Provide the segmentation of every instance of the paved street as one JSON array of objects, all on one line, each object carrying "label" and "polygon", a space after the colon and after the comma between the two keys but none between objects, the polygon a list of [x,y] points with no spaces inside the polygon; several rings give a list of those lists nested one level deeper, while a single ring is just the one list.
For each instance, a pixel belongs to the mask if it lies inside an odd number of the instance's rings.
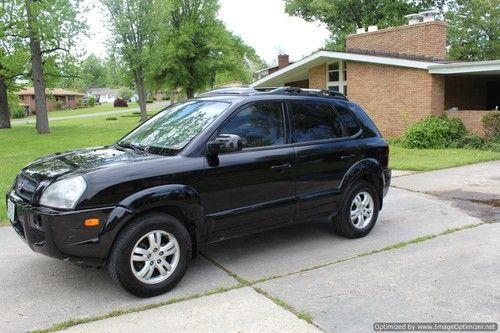
[{"label": "paved street", "polygon": [[[10,228],[0,228],[0,242],[3,248],[0,254],[1,307],[0,332],[16,332],[44,328],[71,319],[104,315],[119,309],[126,310],[136,307],[163,302],[181,297],[191,299],[76,326],[69,330],[75,332],[97,332],[154,331],[167,327],[174,332],[320,332],[370,332],[374,322],[393,321],[500,321],[500,285],[496,282],[500,273],[500,224],[491,223],[500,212],[491,202],[500,198],[500,161],[427,173],[402,174],[394,179],[394,186],[387,197],[377,225],[369,236],[358,240],[348,240],[334,234],[326,221],[319,221],[211,245],[203,250],[203,255],[194,261],[183,281],[171,293],[150,299],[139,299],[128,294],[110,281],[105,270],[85,269],[32,253]],[[236,277],[248,282],[247,286],[239,284]],[[298,316],[313,320],[309,324]],[[204,293],[213,293],[209,296],[198,297]],[[477,193],[468,198],[466,192]],[[218,288],[232,288],[229,292]],[[453,228],[464,228],[453,233]]]}]

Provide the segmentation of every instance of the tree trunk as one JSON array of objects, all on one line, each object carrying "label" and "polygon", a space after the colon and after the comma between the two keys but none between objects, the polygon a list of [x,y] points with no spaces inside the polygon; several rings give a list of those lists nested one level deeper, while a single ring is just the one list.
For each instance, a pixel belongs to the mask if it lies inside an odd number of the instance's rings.
[{"label": "tree trunk", "polygon": [[147,120],[146,99],[146,93],[145,88],[144,79],[142,75],[142,70],[138,69],[135,73],[135,81],[139,99],[139,104],[141,116],[141,122],[145,122]]},{"label": "tree trunk", "polygon": [[194,98],[194,89],[191,87],[187,87],[186,89],[187,99],[191,99]]},{"label": "tree trunk", "polygon": [[7,86],[4,77],[0,76],[0,129],[5,128],[11,128],[10,113],[8,102]]},{"label": "tree trunk", "polygon": [[170,102],[171,106],[173,104],[175,104],[176,92],[177,91],[174,90],[170,91]]},{"label": "tree trunk", "polygon": [[34,30],[32,23],[34,19],[32,16],[31,7],[33,0],[26,0],[26,6],[31,53],[32,73],[32,77],[34,88],[36,116],[36,127],[39,134],[43,134],[50,133],[46,100],[45,85],[43,68],[41,47],[40,42],[36,33]]}]

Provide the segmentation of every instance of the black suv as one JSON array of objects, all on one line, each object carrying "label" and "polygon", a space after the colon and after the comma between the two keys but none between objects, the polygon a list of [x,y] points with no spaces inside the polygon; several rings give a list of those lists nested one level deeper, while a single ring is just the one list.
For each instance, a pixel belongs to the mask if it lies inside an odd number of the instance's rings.
[{"label": "black suv", "polygon": [[388,146],[373,123],[361,108],[337,92],[304,90],[296,88],[255,89],[241,88],[211,91],[196,98],[170,106],[141,125],[113,145],[54,154],[34,161],[21,171],[7,197],[8,215],[14,229],[35,252],[85,265],[107,266],[112,277],[131,293],[140,296],[152,296],[166,292],[177,284],[185,273],[189,262],[204,244],[323,217],[330,217],[337,232],[351,238],[364,237],[374,227],[383,199],[389,188],[391,172],[388,166]]}]

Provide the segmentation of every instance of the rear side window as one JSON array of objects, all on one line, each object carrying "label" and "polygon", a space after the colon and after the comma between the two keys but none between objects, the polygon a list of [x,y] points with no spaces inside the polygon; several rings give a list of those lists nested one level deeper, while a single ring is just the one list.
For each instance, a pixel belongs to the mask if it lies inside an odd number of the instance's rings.
[{"label": "rear side window", "polygon": [[347,109],[339,106],[335,106],[335,107],[339,114],[342,122],[343,123],[346,130],[348,136],[352,136],[358,133],[361,129],[358,123],[352,113]]},{"label": "rear side window", "polygon": [[305,142],[329,139],[343,137],[342,126],[339,117],[332,107],[331,105],[314,102],[303,102],[291,101],[291,112],[295,127],[295,142]]},{"label": "rear side window", "polygon": [[276,102],[265,102],[253,104],[243,109],[220,130],[218,134],[234,134],[240,136],[243,142],[243,148],[251,148],[278,145],[286,143],[285,134],[284,117],[283,106],[282,102]]}]

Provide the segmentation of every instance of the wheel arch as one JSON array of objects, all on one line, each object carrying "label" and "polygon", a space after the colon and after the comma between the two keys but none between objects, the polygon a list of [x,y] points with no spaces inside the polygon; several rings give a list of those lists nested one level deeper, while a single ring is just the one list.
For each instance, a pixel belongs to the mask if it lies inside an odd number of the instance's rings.
[{"label": "wheel arch", "polygon": [[165,185],[150,188],[137,192],[122,200],[119,205],[110,215],[103,229],[102,234],[111,238],[109,252],[123,230],[128,225],[134,221],[137,217],[153,213],[162,213],[170,215],[181,221],[186,228],[190,236],[192,245],[192,258],[197,256],[201,238],[206,232],[206,226],[204,223],[204,217],[203,208],[199,194],[189,186],[181,185]]},{"label": "wheel arch", "polygon": [[369,159],[364,159],[357,162],[350,167],[344,176],[341,183],[341,192],[344,193],[347,188],[352,184],[360,180],[364,180],[368,182],[374,186],[377,192],[379,199],[380,210],[383,204],[383,199],[384,177],[383,168],[377,160],[372,158],[367,158]]}]

